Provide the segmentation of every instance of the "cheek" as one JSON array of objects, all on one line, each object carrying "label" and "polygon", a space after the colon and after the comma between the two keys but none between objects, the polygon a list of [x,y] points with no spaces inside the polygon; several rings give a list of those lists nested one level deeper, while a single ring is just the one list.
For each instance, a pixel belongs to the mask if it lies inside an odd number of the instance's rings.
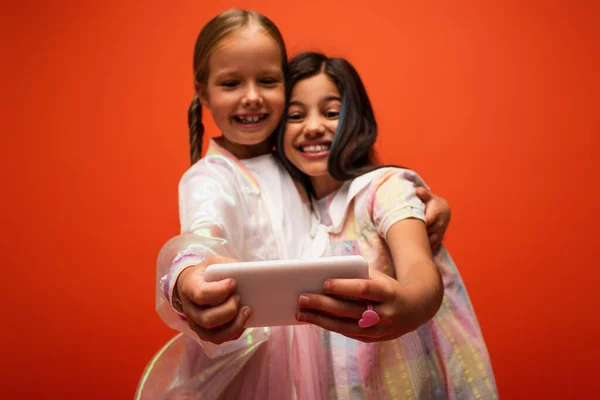
[{"label": "cheek", "polygon": [[327,125],[326,125],[328,130],[333,133],[334,133],[334,135],[337,130],[339,122],[339,120],[334,120],[332,121],[328,121]]},{"label": "cheek", "polygon": [[295,134],[294,131],[295,131],[294,127],[290,127],[290,125],[287,125],[284,135],[284,152],[286,157],[288,158],[293,157],[293,153],[295,149],[292,142]]},{"label": "cheek", "polygon": [[218,117],[228,116],[232,109],[232,102],[227,94],[222,93],[217,96],[212,97],[213,101],[211,101],[211,109],[213,114]]},{"label": "cheek", "polygon": [[269,100],[268,101],[273,105],[279,105],[284,104],[285,100],[285,92],[283,88],[281,87],[277,87],[275,88],[265,89],[265,90],[262,94],[264,98]]},{"label": "cheek", "polygon": [[276,120],[280,122],[283,117],[283,112],[285,108],[285,100],[286,99],[282,98],[280,99],[276,99],[276,101],[274,102],[269,102],[270,104],[271,111]]}]

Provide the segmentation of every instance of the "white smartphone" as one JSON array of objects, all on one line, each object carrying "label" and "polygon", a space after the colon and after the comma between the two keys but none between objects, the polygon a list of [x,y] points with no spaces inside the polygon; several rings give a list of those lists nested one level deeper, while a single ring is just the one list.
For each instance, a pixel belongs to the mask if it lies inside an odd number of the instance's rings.
[{"label": "white smartphone", "polygon": [[295,319],[295,314],[298,308],[298,296],[303,293],[323,293],[322,286],[325,280],[334,278],[345,279],[369,279],[368,264],[366,259],[360,256],[333,256],[311,259],[299,259],[246,262],[223,264],[214,264],[207,267],[204,276],[205,281],[210,282],[231,278],[236,279],[238,286],[237,291],[240,295],[242,305],[249,306],[252,310],[252,314],[247,322],[246,327],[264,327],[302,324]]}]

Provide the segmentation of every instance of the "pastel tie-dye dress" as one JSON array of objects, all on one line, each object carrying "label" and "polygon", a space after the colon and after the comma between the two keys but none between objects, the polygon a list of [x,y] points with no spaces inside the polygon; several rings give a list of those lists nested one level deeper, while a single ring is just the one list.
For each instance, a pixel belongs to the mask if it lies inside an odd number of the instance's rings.
[{"label": "pastel tie-dye dress", "polygon": [[[490,360],[478,322],[461,277],[447,250],[443,246],[434,259],[442,274],[445,291],[442,306],[434,318],[413,332],[391,341],[367,344],[329,331],[323,331],[329,377],[329,397],[333,399],[496,399],[498,396]],[[391,276],[395,274],[390,252],[384,239],[389,228],[396,222],[406,218],[417,218],[424,221],[424,205],[417,196],[414,183],[404,178],[404,169],[382,168],[347,183],[339,190],[316,202],[316,213],[321,225],[329,232],[330,242],[324,256],[351,255],[362,255],[369,261],[369,265]]]}]

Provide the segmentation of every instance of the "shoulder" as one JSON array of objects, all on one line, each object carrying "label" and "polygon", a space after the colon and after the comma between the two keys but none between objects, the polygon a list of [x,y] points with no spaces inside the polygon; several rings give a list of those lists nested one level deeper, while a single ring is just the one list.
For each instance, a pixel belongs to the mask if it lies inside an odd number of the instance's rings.
[{"label": "shoulder", "polygon": [[385,183],[391,180],[406,182],[412,182],[407,176],[408,170],[402,168],[394,167],[386,167],[380,169],[382,170],[371,182],[369,187],[381,187]]},{"label": "shoulder", "polygon": [[377,226],[389,219],[390,224],[397,220],[409,217],[424,219],[424,203],[420,200],[416,194],[416,186],[415,182],[405,175],[407,170],[399,168],[389,168],[374,177],[365,191],[365,204],[367,211],[371,216]]},{"label": "shoulder", "polygon": [[227,186],[232,187],[238,180],[241,173],[240,169],[236,163],[226,157],[219,155],[210,155],[201,159],[185,171],[179,182],[180,188],[193,184],[202,184],[219,183],[223,186]]},{"label": "shoulder", "polygon": [[409,170],[396,167],[381,167],[360,176],[356,178],[351,182],[349,192],[354,196],[359,195],[364,198],[371,199],[384,187],[392,182],[414,186],[414,182],[410,179]]},{"label": "shoulder", "polygon": [[199,207],[205,207],[218,208],[224,206],[234,206],[240,203],[243,197],[243,179],[241,179],[239,170],[233,162],[225,157],[210,155],[200,160],[188,169],[182,176],[179,182],[178,190],[179,194],[179,204],[182,209],[195,209]]}]

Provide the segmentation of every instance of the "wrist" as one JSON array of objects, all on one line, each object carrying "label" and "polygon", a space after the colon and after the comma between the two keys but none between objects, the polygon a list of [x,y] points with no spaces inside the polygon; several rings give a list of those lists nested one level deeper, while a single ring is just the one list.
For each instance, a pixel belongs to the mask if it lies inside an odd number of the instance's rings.
[{"label": "wrist", "polygon": [[193,254],[179,254],[174,260],[170,271],[162,280],[162,287],[164,295],[174,311],[181,316],[184,317],[180,295],[180,287],[179,282],[183,280],[179,279],[187,270],[204,261],[204,257]]},{"label": "wrist", "polygon": [[181,288],[186,280],[194,270],[196,267],[196,265],[191,265],[182,269],[178,276],[173,289],[172,296],[172,306],[180,315],[184,315],[183,312],[183,304],[181,300]]}]

